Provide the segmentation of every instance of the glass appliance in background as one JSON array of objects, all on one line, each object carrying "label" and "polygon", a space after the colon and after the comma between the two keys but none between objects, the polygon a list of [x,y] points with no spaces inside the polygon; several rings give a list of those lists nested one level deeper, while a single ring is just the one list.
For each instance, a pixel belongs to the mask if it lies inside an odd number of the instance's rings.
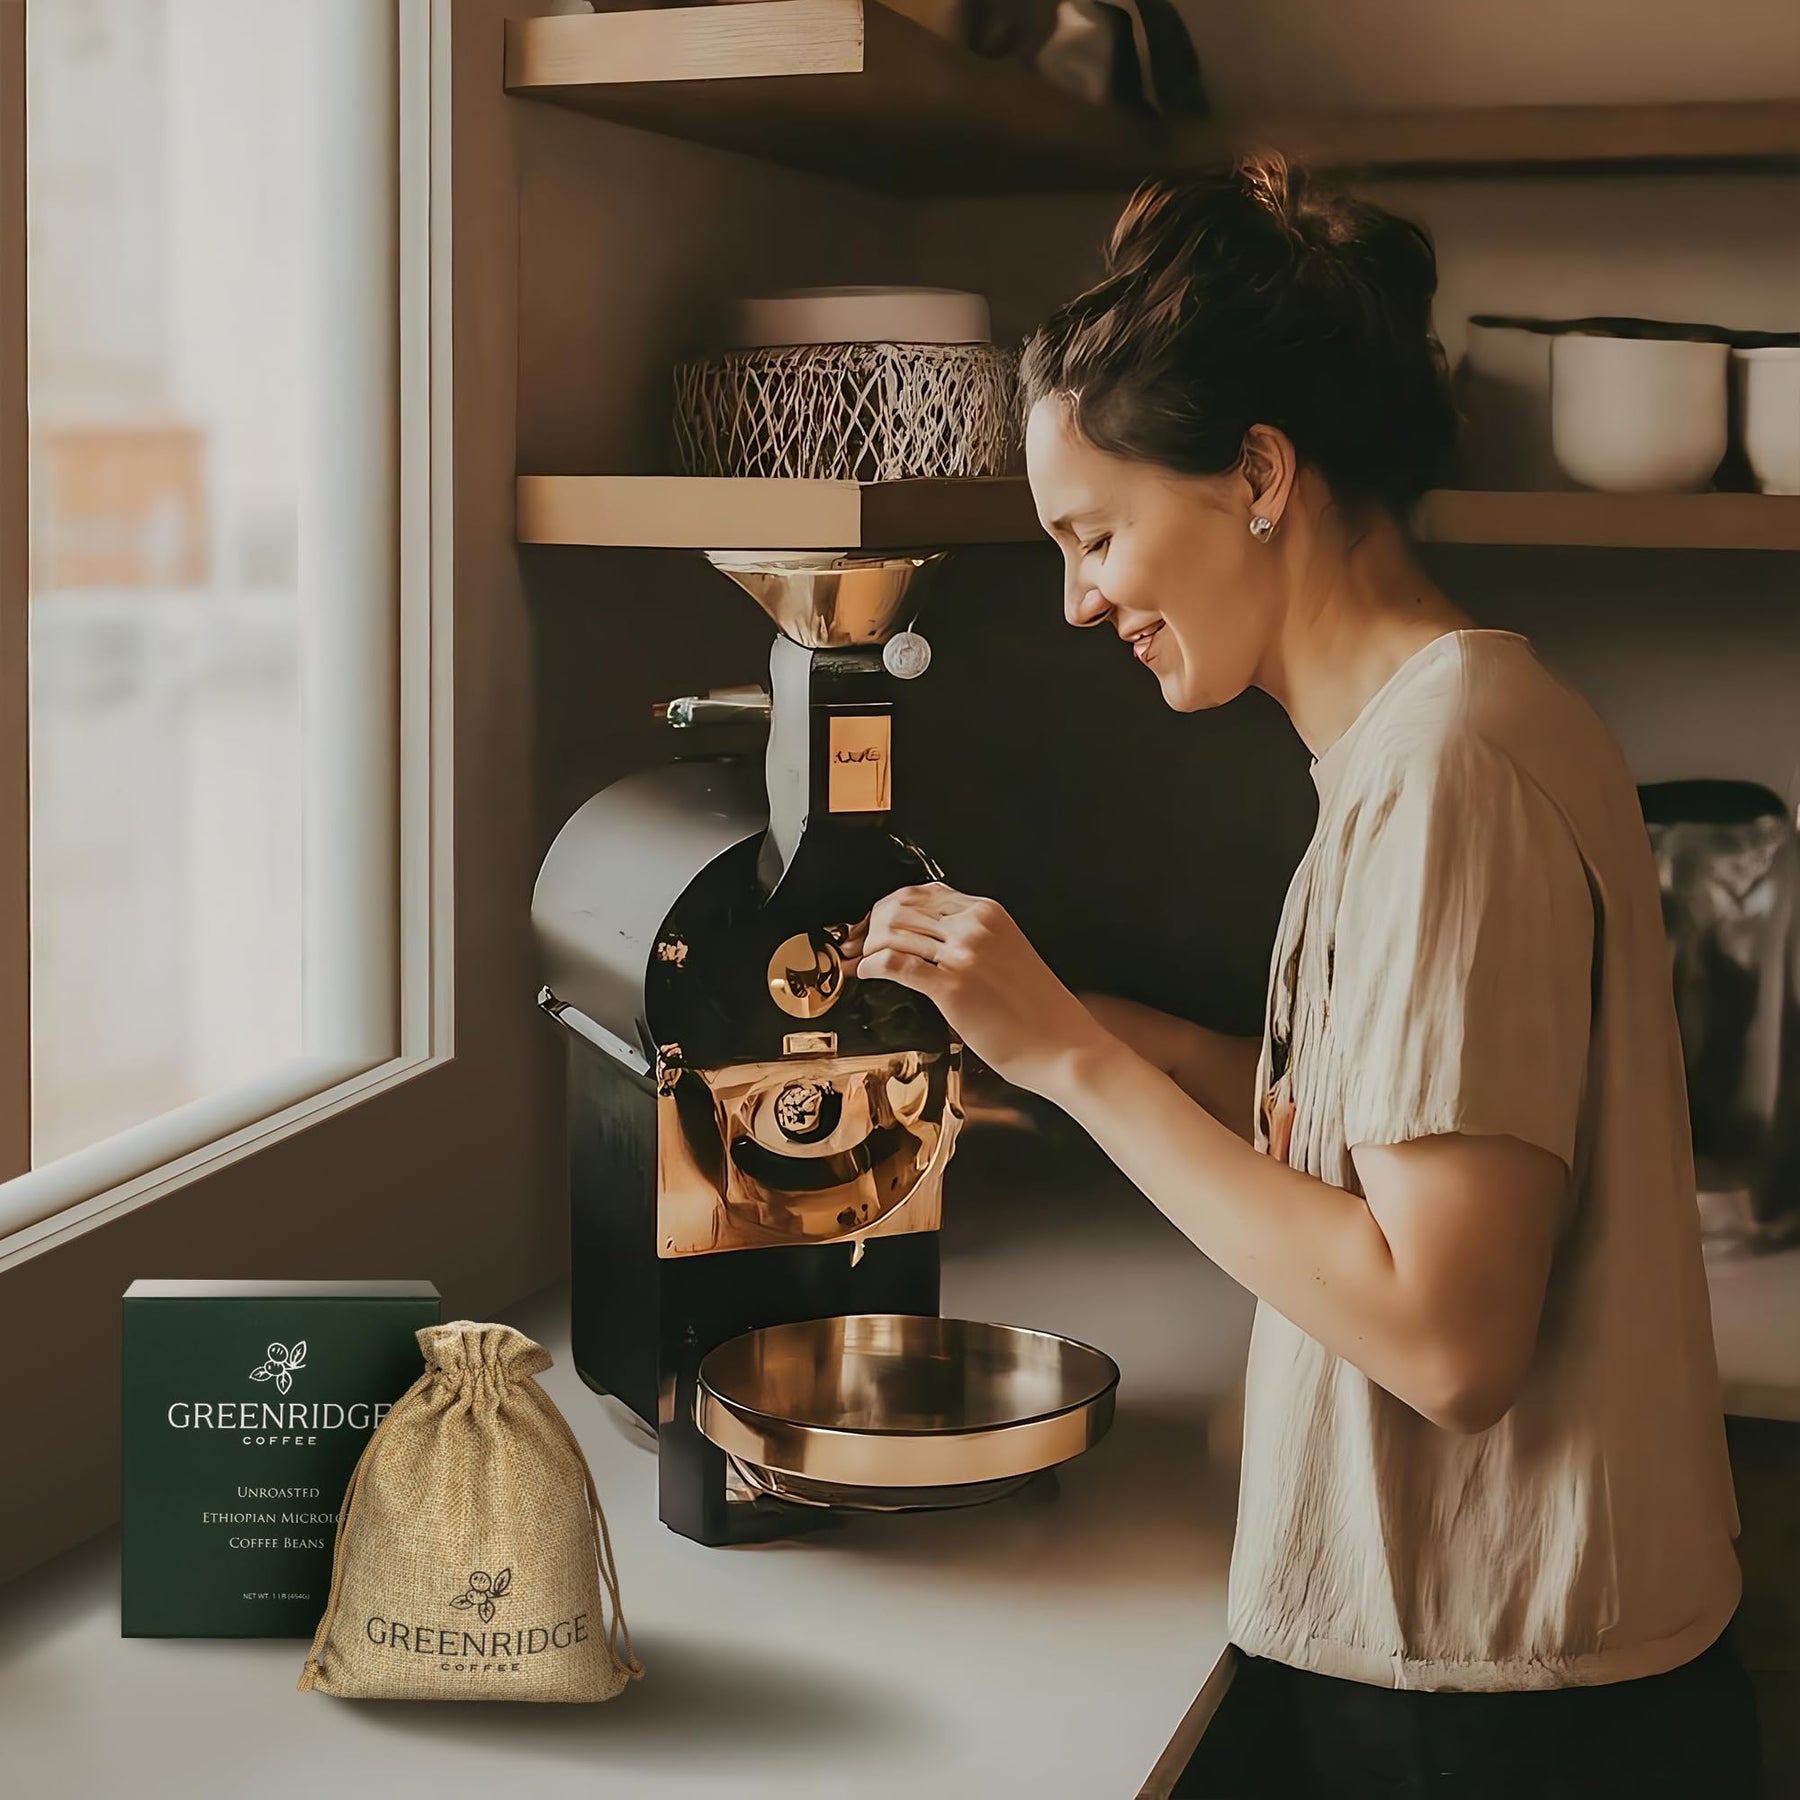
[{"label": "glass appliance in background", "polygon": [[1749,781],[1691,780],[1648,785],[1639,790],[1659,873],[1686,1072],[1703,1230],[1709,1252],[1775,1247],[1800,1235],[1800,849],[1790,808],[1771,789]]}]

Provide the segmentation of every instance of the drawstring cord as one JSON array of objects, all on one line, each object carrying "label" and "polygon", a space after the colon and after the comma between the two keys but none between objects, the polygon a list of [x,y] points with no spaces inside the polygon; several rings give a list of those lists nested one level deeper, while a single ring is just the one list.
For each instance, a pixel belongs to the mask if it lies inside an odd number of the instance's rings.
[{"label": "drawstring cord", "polygon": [[[535,1381],[527,1378],[528,1384],[537,1391],[547,1416],[555,1423],[570,1448],[583,1475],[590,1514],[590,1530],[597,1569],[612,1602],[612,1615],[607,1632],[607,1649],[614,1663],[625,1670],[631,1679],[641,1679],[645,1671],[635,1656],[628,1627],[623,1616],[617,1573],[607,1524],[590,1468],[578,1441],[563,1415]],[[618,1656],[617,1639],[622,1631],[626,1655],[623,1660]]]}]

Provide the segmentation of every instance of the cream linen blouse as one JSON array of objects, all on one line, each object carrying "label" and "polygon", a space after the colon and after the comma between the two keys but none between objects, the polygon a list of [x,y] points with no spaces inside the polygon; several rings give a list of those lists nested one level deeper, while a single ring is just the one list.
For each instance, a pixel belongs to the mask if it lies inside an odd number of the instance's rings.
[{"label": "cream linen blouse", "polygon": [[1408,660],[1312,769],[1321,799],[1317,830],[1291,884],[1277,936],[1259,1081],[1258,1147],[1332,1184],[1360,1192],[1350,1148],[1446,1133],[1506,1134],[1553,1152],[1572,1172],[1574,1213],[1555,1257],[1534,1359],[1513,1409],[1478,1436],[1438,1429],[1264,1304],[1257,1308],[1247,1380],[1239,1520],[1230,1578],[1231,1636],[1244,1650],[1314,1671],[1394,1687],[1500,1690],[1611,1682],[1666,1671],[1702,1652],[1725,1627],[1739,1598],[1735,1511],[1701,1253],[1684,1081],[1656,876],[1629,769],[1595,714],[1511,633],[1467,630],[1439,637]]}]

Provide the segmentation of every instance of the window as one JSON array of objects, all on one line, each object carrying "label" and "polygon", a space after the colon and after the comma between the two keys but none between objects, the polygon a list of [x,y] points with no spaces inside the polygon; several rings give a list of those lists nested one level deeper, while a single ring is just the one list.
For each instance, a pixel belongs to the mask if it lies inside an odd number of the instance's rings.
[{"label": "window", "polygon": [[8,284],[0,356],[0,764],[13,776],[0,799],[0,1174],[0,1236],[398,1056],[401,1046],[400,27],[404,7],[360,0],[30,0],[0,0],[0,124],[16,154],[0,158],[0,268]]}]

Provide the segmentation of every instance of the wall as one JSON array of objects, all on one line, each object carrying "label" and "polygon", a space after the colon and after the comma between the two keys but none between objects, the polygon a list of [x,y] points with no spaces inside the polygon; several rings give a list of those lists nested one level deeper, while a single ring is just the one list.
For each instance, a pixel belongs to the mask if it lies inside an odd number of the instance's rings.
[{"label": "wall", "polygon": [[1205,0],[1175,0],[1196,40],[1214,99],[1241,108],[1336,109],[1548,104],[1634,103],[1792,97],[1800,65],[1800,11],[1762,0],[1623,0],[1505,0],[1504,4],[1447,4],[1437,0],[1265,0],[1257,6],[1217,6]]}]

